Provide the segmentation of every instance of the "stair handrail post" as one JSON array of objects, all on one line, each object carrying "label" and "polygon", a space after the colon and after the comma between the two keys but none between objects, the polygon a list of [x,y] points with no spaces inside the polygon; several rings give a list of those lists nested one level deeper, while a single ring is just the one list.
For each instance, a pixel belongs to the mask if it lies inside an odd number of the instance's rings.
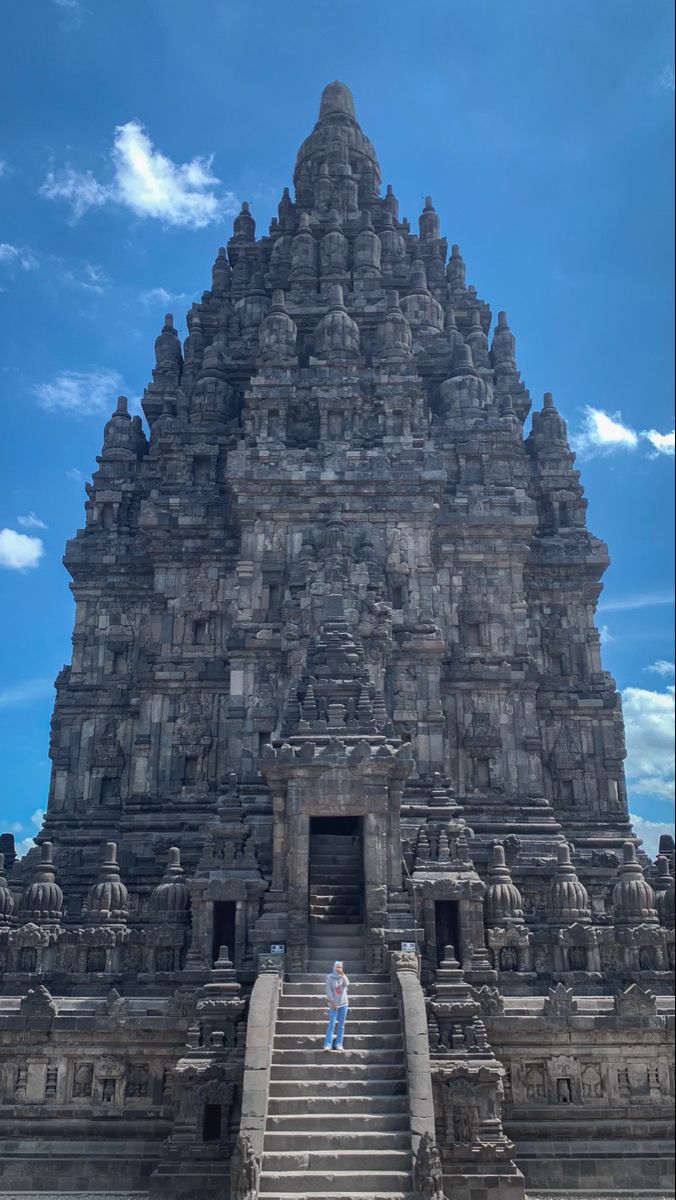
[{"label": "stair handrail post", "polygon": [[269,1095],[274,1037],[280,998],[282,993],[284,973],[284,953],[272,952],[258,955],[258,973],[251,993],[247,1026],[240,1127],[236,1146],[231,1165],[231,1200],[259,1200],[259,1186]]},{"label": "stair handrail post", "polygon": [[390,972],[399,1012],[404,1043],[413,1159],[413,1180],[415,1200],[444,1200],[441,1162],[436,1140],[433,1093],[429,1048],[427,1015],[424,995],[420,981],[420,960],[416,951],[390,951]]}]

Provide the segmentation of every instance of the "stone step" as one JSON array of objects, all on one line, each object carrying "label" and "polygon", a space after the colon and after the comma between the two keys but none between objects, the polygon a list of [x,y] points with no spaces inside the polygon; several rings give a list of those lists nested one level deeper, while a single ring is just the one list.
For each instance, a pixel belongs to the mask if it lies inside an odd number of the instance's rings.
[{"label": "stone step", "polygon": [[374,1091],[382,1092],[384,1081],[392,1081],[405,1084],[405,1069],[400,1057],[399,1061],[373,1062],[366,1056],[352,1056],[348,1054],[326,1053],[319,1049],[311,1061],[309,1054],[300,1055],[297,1060],[289,1059],[287,1055],[273,1058],[271,1065],[271,1080],[277,1083],[288,1083],[297,1081],[310,1082],[316,1087],[317,1080],[328,1085],[329,1079],[344,1086],[359,1082],[375,1085]]},{"label": "stone step", "polygon": [[327,925],[325,921],[321,921],[315,922],[310,920],[309,932],[311,937],[315,931],[324,934],[324,932],[332,932],[336,937],[347,936],[364,936],[364,926],[363,921],[355,922],[347,922],[343,924],[339,922],[331,922],[327,930]]},{"label": "stone step", "polygon": [[347,953],[339,954],[334,951],[319,951],[313,950],[308,956],[308,972],[314,972],[321,973],[324,978],[332,971],[334,962],[339,961],[343,963],[345,973],[350,981],[350,987],[353,974],[365,974],[365,961],[362,956]]},{"label": "stone step", "polygon": [[387,1149],[361,1150],[357,1149],[344,1151],[323,1149],[305,1151],[286,1151],[264,1152],[262,1170],[266,1172],[284,1172],[301,1171],[305,1173],[322,1172],[325,1178],[333,1172],[354,1172],[378,1174],[381,1170],[405,1173],[410,1170],[411,1160],[411,1153],[409,1149],[393,1150]]},{"label": "stone step", "polygon": [[411,1134],[406,1130],[394,1132],[349,1131],[343,1130],[333,1131],[324,1127],[314,1130],[272,1130],[266,1125],[264,1140],[264,1154],[287,1154],[302,1155],[307,1152],[321,1151],[327,1153],[352,1156],[354,1152],[368,1151],[381,1153],[387,1151],[393,1154],[410,1152]]},{"label": "stone step", "polygon": [[[400,1032],[380,1035],[359,1033],[352,1028],[348,1019],[345,1028],[345,1043],[344,1052],[353,1056],[357,1053],[367,1053],[370,1058],[383,1053],[395,1053],[403,1056],[403,1040]],[[283,1033],[275,1033],[273,1041],[273,1062],[276,1051],[284,1054],[298,1051],[313,1052],[322,1047],[326,1022],[317,1024],[316,1032],[287,1034]]]},{"label": "stone step", "polygon": [[[345,1126],[337,1123],[336,1128],[347,1128],[354,1122],[360,1121],[367,1129],[372,1121],[404,1121],[408,1124],[409,1117],[407,1096],[403,1095],[389,1095],[381,1092],[355,1095],[351,1092],[348,1099],[343,1090],[318,1095],[303,1091],[303,1095],[294,1097],[274,1095],[271,1088],[268,1104],[268,1123],[271,1129],[275,1120],[303,1122],[317,1116],[339,1122],[346,1122]],[[306,1127],[298,1124],[298,1128]]]},{"label": "stone step", "polygon": [[383,1104],[383,1112],[387,1107],[387,1101],[408,1104],[404,1071],[388,1077],[364,1075],[346,1080],[341,1077],[335,1078],[325,1071],[320,1077],[312,1078],[303,1074],[300,1079],[272,1079],[270,1085],[270,1098],[284,1103],[281,1111],[295,1111],[292,1105],[297,1101],[300,1105],[321,1102],[343,1105],[348,1097],[354,1112],[357,1105],[363,1103],[368,1111],[371,1103],[376,1105],[375,1112],[382,1111],[377,1105]]},{"label": "stone step", "polygon": [[364,941],[364,931],[360,925],[348,925],[347,929],[339,928],[340,922],[328,924],[323,920],[318,920],[310,923],[310,945],[314,942],[325,944],[326,943],[347,942],[353,946],[360,946]]},{"label": "stone step", "polygon": [[[401,1041],[401,1028],[399,1020],[395,1019],[378,1021],[362,1019],[360,1015],[354,1014],[350,1011],[346,1019],[352,1034],[362,1037],[375,1037],[379,1039],[396,1036]],[[275,1035],[281,1038],[311,1036],[323,1030],[326,1024],[326,1018],[316,1014],[315,1019],[299,1020],[289,1020],[278,1017]]]},{"label": "stone step", "polygon": [[351,1132],[400,1133],[409,1131],[409,1119],[404,1098],[396,1101],[400,1108],[388,1111],[365,1111],[362,1105],[355,1108],[355,1100],[351,1097],[334,1097],[328,1108],[317,1111],[311,1105],[309,1099],[298,1100],[298,1109],[292,1112],[288,1111],[289,1100],[268,1100],[268,1117],[264,1127],[272,1133],[281,1129],[298,1129],[308,1133],[336,1130],[340,1132]]},{"label": "stone step", "polygon": [[403,1068],[404,1057],[402,1047],[366,1049],[363,1045],[348,1045],[342,1054],[324,1052],[321,1046],[308,1039],[307,1047],[284,1048],[275,1044],[272,1055],[272,1067],[283,1068],[304,1064],[308,1069],[312,1066],[319,1066],[324,1062],[332,1062],[331,1070],[335,1072],[334,1062],[346,1059],[354,1066],[367,1065],[372,1069],[376,1066],[395,1065]]},{"label": "stone step", "polygon": [[[387,1021],[398,1021],[398,1011],[394,1002],[384,1005],[367,1004],[360,1000],[350,997],[350,1020],[354,1020],[378,1022],[382,1020]],[[278,1013],[278,1021],[292,1022],[317,1021],[321,1012],[323,1020],[323,1005],[319,1005],[315,1002],[307,1004],[295,1003],[301,1001],[303,997],[293,997],[294,1003],[281,1003]]]},{"label": "stone step", "polygon": [[[354,1200],[355,1194],[359,1196],[360,1200],[414,1200],[413,1193],[409,1191],[404,1192],[389,1190],[385,1192],[375,1191],[360,1192],[356,1193],[352,1190],[348,1191],[311,1191],[304,1190],[296,1192],[296,1200]],[[266,1200],[290,1200],[291,1192],[273,1192],[265,1191]]]},{"label": "stone step", "polygon": [[[313,1163],[304,1170],[293,1169],[292,1165],[285,1163],[282,1155],[269,1156],[265,1154],[260,1179],[260,1193],[266,1195],[273,1192],[294,1196],[294,1200],[306,1200],[310,1194],[315,1193],[333,1198],[338,1192],[350,1200],[354,1197],[382,1193],[390,1200],[393,1193],[411,1194],[410,1166],[404,1163],[368,1170],[360,1166],[352,1169],[348,1164]],[[310,1158],[316,1159],[320,1156],[314,1153]]]},{"label": "stone step", "polygon": [[360,886],[353,881],[347,881],[339,880],[332,884],[323,871],[316,880],[310,879],[309,893],[311,898],[319,896],[331,896],[341,894],[348,895],[360,894]]}]

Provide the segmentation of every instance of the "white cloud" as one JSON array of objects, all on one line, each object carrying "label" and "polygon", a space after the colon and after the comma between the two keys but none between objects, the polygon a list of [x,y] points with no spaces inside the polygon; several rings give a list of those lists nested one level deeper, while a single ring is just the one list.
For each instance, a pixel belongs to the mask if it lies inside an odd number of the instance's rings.
[{"label": "white cloud", "polygon": [[43,678],[27,680],[0,688],[0,708],[11,708],[53,696],[54,686],[51,679]]},{"label": "white cloud", "polygon": [[641,437],[647,439],[653,447],[657,454],[663,454],[671,456],[675,455],[676,435],[676,431],[672,431],[666,434],[662,434],[655,430],[649,430],[641,432]]},{"label": "white cloud", "polygon": [[669,833],[674,837],[674,822],[657,822],[646,819],[639,815],[630,813],[630,820],[637,836],[644,840],[642,848],[649,857],[653,858],[657,855],[660,835],[664,833]]},{"label": "white cloud", "polygon": [[185,163],[176,163],[155,148],[143,125],[137,120],[116,127],[111,155],[114,177],[110,184],[100,183],[91,171],[77,172],[69,166],[60,171],[50,171],[40,190],[41,194],[50,199],[61,199],[70,204],[74,219],[81,217],[88,209],[114,203],[124,206],[138,216],[156,218],[169,225],[196,229],[203,228],[226,213],[236,212],[240,205],[231,191],[219,196],[215,190],[220,181],[212,172],[212,158],[194,157]]},{"label": "white cloud", "polygon": [[162,306],[166,306],[174,302],[184,301],[190,298],[188,293],[173,293],[160,286],[140,293],[139,299],[144,305],[151,306],[157,305]]},{"label": "white cloud", "polygon": [[0,264],[12,266],[18,266],[25,270],[32,270],[37,268],[38,262],[34,254],[28,248],[13,245],[9,243],[0,243]]},{"label": "white cloud", "polygon": [[70,467],[65,472],[66,476],[72,480],[79,483],[84,482],[87,477],[78,467]]},{"label": "white cloud", "polygon": [[622,693],[627,747],[626,771],[629,788],[632,794],[652,796],[665,800],[674,800],[674,738],[675,686],[669,686],[663,693],[635,687],[626,687]]},{"label": "white cloud", "polygon": [[37,566],[44,551],[42,539],[17,532],[8,528],[2,528],[0,532],[0,566],[9,569],[22,571]]},{"label": "white cloud", "polygon": [[590,456],[595,453],[618,449],[635,449],[639,441],[638,434],[623,422],[622,415],[618,412],[611,414],[591,406],[585,406],[583,414],[582,427],[579,433],[571,438],[571,443],[576,452]]},{"label": "white cloud", "polygon": [[51,382],[37,385],[34,391],[40,406],[50,411],[62,411],[78,416],[110,413],[115,405],[116,396],[125,392],[122,376],[116,371],[108,369],[96,369],[86,372],[64,371]]},{"label": "white cloud", "polygon": [[652,458],[661,455],[674,456],[675,431],[663,433],[653,429],[638,431],[625,422],[620,412],[611,413],[591,406],[585,406],[580,430],[571,436],[571,446],[580,456],[591,457],[598,454],[606,454],[621,450],[635,451],[643,440],[648,442],[653,450]]},{"label": "white cloud", "polygon": [[30,850],[34,848],[34,835],[38,833],[42,826],[45,813],[42,809],[37,809],[30,817],[28,821],[23,824],[18,832],[30,829],[31,832],[16,844],[16,851],[18,856],[22,857]]},{"label": "white cloud", "polygon": [[676,670],[674,662],[667,660],[660,659],[644,669],[647,671],[653,672],[665,678],[673,678]]},{"label": "white cloud", "polygon": [[607,612],[612,611],[627,611],[644,608],[670,605],[674,605],[674,591],[664,592],[642,593],[609,599],[599,604],[599,611]]},{"label": "white cloud", "polygon": [[606,645],[616,641],[610,630],[608,625],[603,624],[600,629],[600,641],[602,645]]},{"label": "white cloud", "polygon": [[658,86],[664,90],[674,92],[676,89],[676,76],[673,64],[667,64],[658,75]]},{"label": "white cloud", "polygon": [[17,523],[24,528],[35,528],[45,530],[49,527],[32,511],[27,514],[18,516],[17,519]]},{"label": "white cloud", "polygon": [[9,174],[9,168],[7,163],[5,159],[0,158],[0,178],[2,178]]}]

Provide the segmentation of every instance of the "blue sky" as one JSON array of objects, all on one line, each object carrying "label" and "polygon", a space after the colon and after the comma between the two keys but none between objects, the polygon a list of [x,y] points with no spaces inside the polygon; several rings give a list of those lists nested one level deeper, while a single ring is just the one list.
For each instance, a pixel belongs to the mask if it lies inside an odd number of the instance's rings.
[{"label": "blue sky", "polygon": [[673,818],[673,540],[672,161],[674,78],[671,4],[663,0],[429,0],[423,5],[395,0],[301,0],[297,3],[154,0],[33,0],[3,10],[4,58],[0,100],[0,315],[4,346],[0,364],[3,424],[0,508],[0,731],[3,767],[0,825],[28,838],[46,802],[52,679],[70,655],[72,603],[61,558],[65,541],[83,521],[84,481],[95,467],[104,422],[118,391],[137,399],[151,372],[154,338],[168,308],[184,330],[184,311],[209,283],[211,261],[231,232],[233,207],[247,198],[262,232],[291,176],[296,149],[314,123],[321,87],[338,77],[352,87],[360,120],[400,201],[400,212],[415,222],[425,194],[432,194],[447,239],[459,242],[478,294],[508,312],[523,376],[536,403],[545,389],[553,391],[578,449],[592,530],[609,542],[612,558],[601,606],[606,663],[624,692],[631,804],[648,847]]}]

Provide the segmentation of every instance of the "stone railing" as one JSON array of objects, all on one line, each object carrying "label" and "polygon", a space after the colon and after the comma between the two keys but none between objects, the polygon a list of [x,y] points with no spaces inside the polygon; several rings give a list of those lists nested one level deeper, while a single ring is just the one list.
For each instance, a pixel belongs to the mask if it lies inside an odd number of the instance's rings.
[{"label": "stone railing", "polygon": [[416,952],[390,952],[390,969],[394,991],[399,1010],[404,1042],[413,1156],[413,1179],[415,1200],[444,1200],[441,1162],[436,1142],[434,1109],[425,1000],[419,978],[419,961]]},{"label": "stone railing", "polygon": [[269,1093],[273,1044],[284,969],[284,956],[280,954],[260,954],[258,964],[258,974],[250,999],[246,1041],[240,1127],[237,1145],[232,1159],[231,1194],[235,1200],[257,1200]]}]

